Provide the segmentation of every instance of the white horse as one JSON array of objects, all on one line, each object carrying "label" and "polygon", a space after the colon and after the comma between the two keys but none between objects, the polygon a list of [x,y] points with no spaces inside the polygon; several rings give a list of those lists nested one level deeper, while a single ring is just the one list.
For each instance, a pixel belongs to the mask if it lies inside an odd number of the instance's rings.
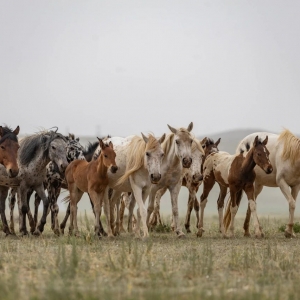
[{"label": "white horse", "polygon": [[167,136],[162,146],[165,156],[161,167],[162,173],[162,178],[157,185],[152,185],[149,197],[149,201],[147,219],[147,224],[150,225],[149,223],[150,217],[154,209],[155,197],[156,194],[160,189],[165,188],[169,189],[171,195],[172,215],[175,231],[179,238],[180,237],[185,236],[180,227],[178,217],[178,196],[182,183],[182,176],[183,168],[190,168],[192,161],[192,149],[193,137],[190,133],[193,127],[193,123],[191,121],[187,129],[183,128],[176,129],[169,126],[172,133]]},{"label": "white horse", "polygon": [[[295,204],[296,206],[296,200],[300,187],[300,140],[288,130],[284,130],[280,135],[266,132],[259,132],[248,135],[240,142],[237,148],[237,153],[241,149],[248,153],[249,147],[257,135],[263,140],[268,135],[268,148],[270,152],[270,160],[274,170],[271,174],[267,174],[257,167],[254,169],[256,173],[255,186],[255,199],[260,193],[264,186],[273,187],[279,187],[289,204],[289,220],[285,232],[285,237],[296,237],[293,231]],[[249,229],[249,224],[251,213],[249,206],[244,224],[245,236],[250,236]]]},{"label": "white horse", "polygon": [[[185,186],[189,190],[189,195],[187,207],[187,211],[185,221],[185,227],[188,233],[190,233],[190,218],[192,209],[195,208],[195,210],[197,221],[197,228],[199,223],[199,204],[196,198],[196,194],[202,182],[203,177],[201,168],[205,155],[204,150],[202,146],[206,143],[207,138],[205,138],[200,141],[195,138],[192,145],[192,163],[190,168],[182,168],[182,176],[181,178],[182,186]],[[155,205],[154,210],[150,218],[150,222],[151,226],[155,226],[157,223],[162,224],[160,216],[160,202],[161,198],[168,188],[166,186],[155,193]],[[174,225],[172,223],[172,228]]]}]

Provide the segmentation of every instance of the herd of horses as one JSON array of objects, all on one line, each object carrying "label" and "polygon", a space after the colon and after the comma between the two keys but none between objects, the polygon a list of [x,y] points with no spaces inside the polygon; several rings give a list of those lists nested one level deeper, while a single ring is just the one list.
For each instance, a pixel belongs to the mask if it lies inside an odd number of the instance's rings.
[{"label": "herd of horses", "polygon": [[[285,230],[285,237],[294,237],[293,227],[296,200],[300,187],[300,139],[286,129],[279,135],[266,132],[259,132],[248,135],[238,144],[235,155],[218,150],[220,139],[216,141],[206,137],[199,141],[192,132],[193,122],[186,128],[175,128],[168,125],[170,132],[157,138],[151,134],[138,136],[134,135],[126,137],[105,137],[84,147],[74,135],[65,136],[54,130],[42,131],[18,140],[19,126],[14,130],[6,126],[0,126],[0,211],[3,230],[6,235],[15,235],[14,222],[14,208],[17,200],[19,215],[19,230],[21,235],[28,235],[27,218],[31,234],[40,235],[44,230],[48,214],[51,213],[51,228],[56,235],[62,234],[70,217],[69,234],[80,235],[77,220],[77,205],[84,193],[88,193],[95,218],[95,233],[98,237],[119,235],[123,229],[123,218],[125,207],[129,209],[127,231],[134,232],[137,237],[148,237],[150,228],[161,222],[159,210],[161,196],[169,189],[172,206],[172,228],[179,238],[185,235],[180,226],[178,210],[178,194],[182,186],[187,187],[189,192],[185,228],[187,233],[191,232],[190,225],[190,218],[193,208],[196,213],[197,236],[201,237],[204,232],[204,211],[209,194],[215,183],[219,185],[220,191],[217,203],[219,219],[219,229],[223,237],[234,237],[234,220],[244,192],[248,199],[248,208],[244,225],[244,236],[250,236],[249,223],[252,214],[256,238],[263,237],[264,233],[260,225],[256,207],[256,200],[264,186],[280,188],[289,205],[289,220]],[[64,220],[59,225],[57,200],[62,188],[69,190],[69,195],[64,199],[69,203]],[[107,225],[105,231],[100,220],[102,206],[106,217]],[[5,207],[7,197],[9,199],[10,223],[6,220]],[[33,192],[35,192],[34,215],[32,215],[29,204]],[[38,210],[41,199],[43,203],[43,214],[38,222]],[[224,215],[224,201],[228,191],[230,195],[226,210]],[[199,203],[196,194],[202,183],[203,189]],[[136,203],[138,207],[136,218],[133,213]],[[147,210],[145,203],[148,198]]]}]

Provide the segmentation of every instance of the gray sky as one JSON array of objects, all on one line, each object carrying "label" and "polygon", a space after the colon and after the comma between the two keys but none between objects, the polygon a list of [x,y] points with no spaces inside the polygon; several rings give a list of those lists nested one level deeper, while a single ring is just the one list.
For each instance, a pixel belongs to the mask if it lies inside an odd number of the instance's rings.
[{"label": "gray sky", "polygon": [[12,1],[0,0],[0,99],[1,103],[0,122],[15,127],[20,124],[22,133],[31,133],[43,128],[58,126],[61,133],[69,131],[79,135],[111,134],[123,136],[151,131],[157,135],[168,132],[167,123],[175,127],[187,126],[193,120],[195,133],[200,136],[221,131],[240,128],[262,128],[277,132],[286,127],[296,133],[300,132],[299,110],[300,104],[300,1],[155,1],[23,1]]}]

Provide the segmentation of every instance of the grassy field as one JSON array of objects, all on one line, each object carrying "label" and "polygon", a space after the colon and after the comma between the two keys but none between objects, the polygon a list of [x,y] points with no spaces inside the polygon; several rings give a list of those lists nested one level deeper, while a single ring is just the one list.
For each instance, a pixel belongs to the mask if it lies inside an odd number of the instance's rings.
[{"label": "grassy field", "polygon": [[[286,239],[279,229],[286,221],[281,219],[261,219],[266,237],[261,240],[243,237],[241,220],[237,220],[237,230],[235,239],[222,239],[218,232],[217,218],[206,219],[204,237],[197,239],[195,232],[180,240],[171,232],[153,232],[148,240],[137,240],[127,232],[113,239],[103,238],[99,240],[93,237],[93,219],[81,215],[80,227],[82,231],[80,238],[65,236],[55,237],[49,229],[49,224],[46,225],[46,230],[41,237],[10,238],[0,237],[1,254],[0,259],[0,285],[1,299],[172,299],[300,299],[300,238]],[[169,229],[168,224],[164,229]]]}]

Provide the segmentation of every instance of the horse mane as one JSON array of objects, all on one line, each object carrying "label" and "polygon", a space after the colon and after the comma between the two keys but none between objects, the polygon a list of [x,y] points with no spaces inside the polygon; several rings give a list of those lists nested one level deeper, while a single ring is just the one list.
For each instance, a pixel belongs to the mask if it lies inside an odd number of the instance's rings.
[{"label": "horse mane", "polygon": [[287,129],[286,129],[278,136],[278,141],[282,141],[284,144],[284,146],[282,154],[282,159],[285,160],[290,160],[292,164],[296,162],[296,161],[300,156],[300,139],[298,138],[291,132]]},{"label": "horse mane", "polygon": [[205,153],[203,148],[199,140],[198,139],[194,139],[191,147],[191,151],[193,152],[197,150],[198,150],[204,155]]},{"label": "horse mane", "polygon": [[4,142],[7,139],[17,142],[18,142],[18,138],[17,137],[13,132],[14,131],[10,128],[11,127],[5,126],[2,127],[3,135],[0,139],[0,144]]},{"label": "horse mane", "polygon": [[120,177],[116,184],[116,186],[121,184],[124,183],[127,178],[133,173],[141,168],[144,164],[144,155],[146,151],[151,150],[152,150],[158,147],[159,143],[157,139],[151,134],[149,134],[147,143],[146,144],[142,137],[137,136],[133,137],[131,141],[128,146],[127,157],[127,162],[126,171],[123,176]]},{"label": "horse mane", "polygon": [[24,165],[28,165],[31,161],[35,159],[37,151],[42,148],[43,154],[43,160],[44,158],[45,160],[48,155],[49,146],[51,142],[55,139],[59,138],[67,142],[66,138],[61,134],[53,131],[49,131],[42,131],[24,138],[22,140],[20,143],[19,156],[19,160],[20,164]]},{"label": "horse mane", "polygon": [[83,149],[83,153],[87,161],[90,162],[92,159],[95,151],[99,145],[99,143],[100,142],[96,141],[92,143],[90,142],[88,142],[88,144],[84,150]]},{"label": "horse mane", "polygon": [[[173,145],[175,133],[171,133],[167,135],[164,141],[161,145],[163,150],[165,154],[168,153]],[[191,133],[185,128],[180,128],[176,131],[186,133],[190,136],[191,136]]]}]

